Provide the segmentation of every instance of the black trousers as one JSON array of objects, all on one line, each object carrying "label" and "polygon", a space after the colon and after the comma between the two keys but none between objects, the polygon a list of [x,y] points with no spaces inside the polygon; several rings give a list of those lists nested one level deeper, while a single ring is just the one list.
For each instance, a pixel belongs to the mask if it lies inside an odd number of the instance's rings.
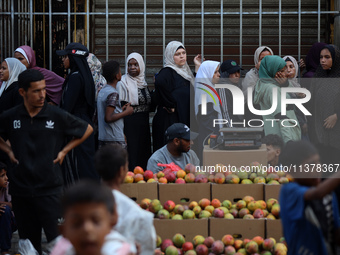
[{"label": "black trousers", "polygon": [[61,208],[60,199],[61,195],[53,195],[49,196],[27,197],[12,196],[12,204],[16,219],[18,228],[19,234],[20,239],[29,239],[37,251],[41,254],[41,234],[43,229],[46,236],[48,242],[49,242],[56,238],[59,234],[58,227],[58,219],[61,218]]}]

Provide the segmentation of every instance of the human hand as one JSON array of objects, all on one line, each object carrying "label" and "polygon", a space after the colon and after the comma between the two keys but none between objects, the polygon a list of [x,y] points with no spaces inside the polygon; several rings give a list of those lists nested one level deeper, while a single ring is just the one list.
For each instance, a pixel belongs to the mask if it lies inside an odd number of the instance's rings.
[{"label": "human hand", "polygon": [[301,58],[299,62],[299,64],[300,70],[304,70],[304,69],[306,66],[304,60]]},{"label": "human hand", "polygon": [[324,120],[324,124],[323,126],[327,129],[332,129],[335,125],[337,121],[337,114],[332,114],[334,115],[331,115]]},{"label": "human hand", "polygon": [[133,114],[133,110],[134,112],[132,105],[131,107],[131,103],[129,103],[125,104],[122,108],[122,110],[128,115],[129,115]]},{"label": "human hand", "polygon": [[64,159],[66,155],[66,154],[63,150],[59,152],[56,159],[53,161],[54,164],[59,163],[60,165],[62,164]]},{"label": "human hand", "polygon": [[163,107],[163,109],[164,109],[170,114],[175,112],[175,108],[171,108]]},{"label": "human hand", "polygon": [[11,149],[8,153],[8,155],[10,159],[11,162],[17,164],[19,164],[19,161],[16,159],[14,154],[12,150]]},{"label": "human hand", "polygon": [[195,67],[195,72],[197,73],[200,66],[205,59],[202,60],[202,58],[201,54],[197,54],[194,58],[193,63],[194,61]]},{"label": "human hand", "polygon": [[302,93],[296,93],[297,97],[300,98],[305,98],[306,96],[306,94]]},{"label": "human hand", "polygon": [[0,204],[0,215],[1,215],[6,212],[5,211],[6,204]]},{"label": "human hand", "polygon": [[275,78],[276,81],[281,85],[285,84],[288,78],[283,73],[279,72],[277,72],[274,78]]}]

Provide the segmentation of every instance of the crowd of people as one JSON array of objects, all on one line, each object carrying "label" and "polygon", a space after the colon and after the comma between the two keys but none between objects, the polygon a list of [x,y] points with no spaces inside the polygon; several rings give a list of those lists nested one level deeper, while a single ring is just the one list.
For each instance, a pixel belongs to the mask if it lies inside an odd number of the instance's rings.
[{"label": "crowd of people", "polygon": [[[287,163],[293,156],[284,150],[285,146],[293,144],[307,152],[294,163],[299,164],[307,162],[310,157],[320,154],[321,162],[328,164],[339,164],[340,146],[340,126],[337,121],[340,111],[340,87],[336,78],[340,76],[340,51],[333,45],[314,43],[304,60],[297,61],[293,56],[277,56],[267,45],[256,48],[254,55],[254,68],[246,72],[232,58],[222,62],[202,59],[199,53],[194,59],[194,73],[188,65],[186,48],[181,42],[173,41],[166,46],[164,66],[155,77],[155,91],[150,90],[145,78],[145,64],[142,56],[135,51],[126,58],[124,75],[118,62],[111,60],[102,64],[85,46],[79,43],[71,43],[57,52],[68,74],[64,79],[51,71],[36,66],[34,50],[27,45],[16,48],[13,58],[6,58],[1,64],[0,77],[0,247],[2,255],[7,254],[11,246],[11,234],[17,227],[21,239],[29,239],[41,255],[41,229],[45,232],[47,241],[51,242],[59,236],[58,221],[64,214],[65,221],[61,229],[63,238],[59,238],[52,254],[86,254],[84,250],[93,249],[95,254],[113,254],[152,254],[155,244],[155,231],[152,225],[152,215],[140,209],[133,201],[118,191],[127,171],[137,166],[157,172],[162,169],[158,164],[176,163],[183,169],[188,162],[198,166],[202,160],[202,153],[208,137],[212,134],[218,135],[222,127],[233,127],[233,123],[248,123],[252,119],[263,120],[268,154],[268,163],[274,165]],[[306,115],[301,109],[291,104],[285,109],[281,108],[281,88],[307,88],[312,97],[305,105],[311,115]],[[303,198],[300,203],[329,195],[333,190],[338,191],[337,182],[327,180],[328,187],[321,186],[322,195],[298,186],[319,186],[317,182],[299,182],[292,190],[296,188]],[[245,98],[245,115],[235,114],[235,95],[230,89],[214,87],[219,83],[234,85]],[[81,234],[81,227],[87,222],[104,226],[93,240]],[[274,100],[278,105],[270,113],[260,116],[249,110],[249,101],[253,102],[252,108],[263,111],[272,109]],[[287,93],[287,99],[305,99],[306,93]],[[149,114],[155,110],[150,134]],[[225,124],[213,125],[215,119],[223,119]],[[70,187],[63,200],[61,198],[65,190]],[[282,217],[285,223],[292,219]],[[106,188],[98,184],[101,179]],[[89,178],[92,182],[81,181]],[[312,162],[320,162],[314,157]],[[283,160],[279,159],[282,150]],[[98,216],[98,222],[92,219]],[[294,206],[292,202],[286,204]]]}]

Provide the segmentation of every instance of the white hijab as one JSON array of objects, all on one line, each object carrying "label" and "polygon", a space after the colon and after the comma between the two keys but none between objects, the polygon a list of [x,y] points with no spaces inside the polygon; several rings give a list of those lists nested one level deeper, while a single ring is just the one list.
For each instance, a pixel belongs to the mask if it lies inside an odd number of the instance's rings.
[{"label": "white hijab", "polygon": [[292,62],[294,66],[296,71],[295,72],[295,77],[294,77],[290,79],[289,80],[294,87],[301,87],[301,86],[298,82],[297,75],[298,77],[299,66],[295,58],[289,55],[285,56],[283,58],[285,61],[289,58],[291,62]]},{"label": "white hijab", "polygon": [[[123,75],[120,82],[119,83],[119,92],[120,100],[122,101],[131,102],[131,105],[138,105],[138,89],[142,89],[147,87],[147,84],[145,80],[145,64],[142,56],[138,53],[135,53],[135,52],[130,54],[127,58],[126,62],[125,75]],[[128,73],[128,64],[131,59],[135,59],[137,61],[140,68],[140,72],[138,76],[134,77],[130,76]]]},{"label": "white hijab", "polygon": [[185,79],[189,81],[190,81],[191,85],[195,85],[194,84],[195,79],[189,66],[186,61],[186,63],[182,66],[175,65],[174,56],[179,47],[183,47],[185,49],[184,45],[181,42],[177,41],[172,41],[170,42],[169,42],[165,50],[165,62],[164,67],[169,67],[176,71],[177,73]]},{"label": "white hijab", "polygon": [[219,118],[222,118],[220,104],[219,100],[216,94],[217,92],[215,88],[215,86],[212,82],[212,79],[214,75],[214,73],[216,69],[220,64],[220,62],[207,60],[202,63],[196,75],[195,82],[195,114],[197,117],[199,107],[202,103],[202,94],[206,94],[206,102],[209,103],[213,103],[213,107],[216,112],[218,112]]},{"label": "white hijab", "polygon": [[0,96],[2,95],[4,91],[10,87],[14,82],[18,81],[18,78],[19,74],[25,70],[26,70],[26,66],[19,61],[18,59],[14,58],[6,58],[5,60],[7,64],[9,73],[9,76],[7,81],[3,81],[1,86],[0,89]]}]

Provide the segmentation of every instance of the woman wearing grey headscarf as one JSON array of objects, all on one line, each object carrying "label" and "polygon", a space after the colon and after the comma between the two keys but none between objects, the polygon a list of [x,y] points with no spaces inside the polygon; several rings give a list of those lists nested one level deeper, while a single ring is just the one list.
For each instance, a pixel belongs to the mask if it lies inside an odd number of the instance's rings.
[{"label": "woman wearing grey headscarf", "polygon": [[152,128],[153,140],[153,151],[157,150],[166,144],[164,134],[166,129],[174,123],[178,123],[179,122],[185,124],[190,127],[190,93],[193,93],[194,89],[194,76],[187,62],[186,50],[183,44],[177,41],[171,41],[167,46],[165,50],[165,62],[164,66],[155,78],[155,92],[152,98],[154,104],[157,105],[157,110],[153,120]]}]

